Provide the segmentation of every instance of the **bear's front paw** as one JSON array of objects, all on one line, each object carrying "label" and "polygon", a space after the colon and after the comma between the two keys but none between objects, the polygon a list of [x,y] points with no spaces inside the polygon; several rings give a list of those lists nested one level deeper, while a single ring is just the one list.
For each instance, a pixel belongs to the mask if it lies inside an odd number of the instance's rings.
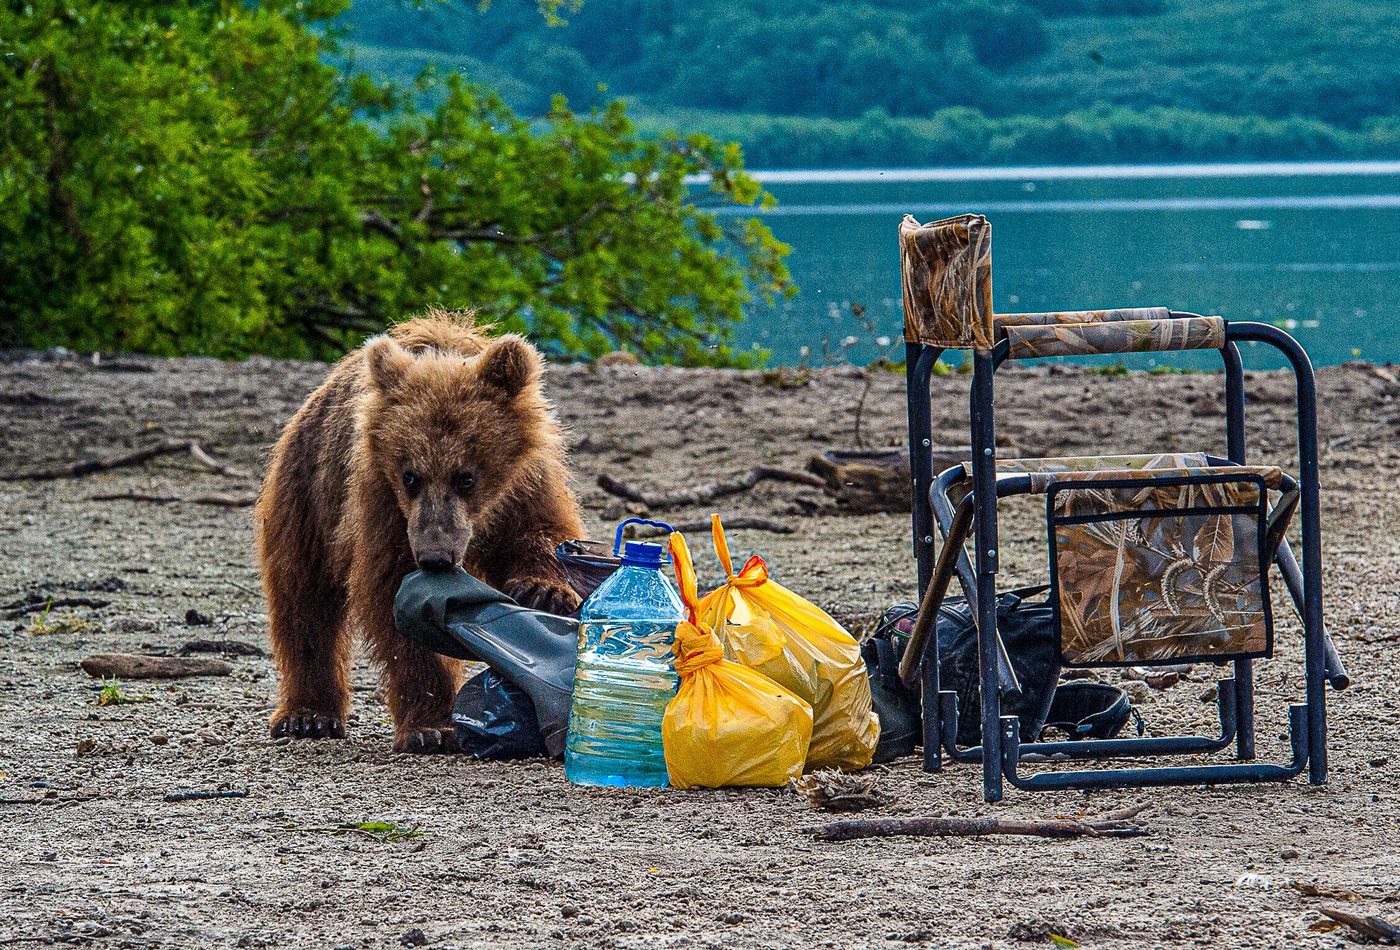
[{"label": "bear's front paw", "polygon": [[279,711],[273,718],[270,725],[270,733],[273,738],[289,737],[294,738],[317,739],[327,738],[342,739],[346,737],[345,724],[341,717],[335,714],[300,708],[288,711]]},{"label": "bear's front paw", "polygon": [[453,730],[449,725],[440,727],[407,727],[396,730],[393,746],[394,752],[413,754],[450,754],[458,751]]},{"label": "bear's front paw", "polygon": [[557,581],[532,579],[521,579],[507,584],[503,591],[510,597],[523,606],[557,615],[567,615],[577,610],[581,602],[576,592],[566,584]]}]

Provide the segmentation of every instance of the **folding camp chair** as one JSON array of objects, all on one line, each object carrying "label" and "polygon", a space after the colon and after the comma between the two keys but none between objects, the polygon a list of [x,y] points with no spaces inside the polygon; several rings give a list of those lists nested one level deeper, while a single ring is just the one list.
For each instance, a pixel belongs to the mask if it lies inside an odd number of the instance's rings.
[{"label": "folding camp chair", "polygon": [[[1272,326],[1155,308],[1028,314],[993,314],[991,291],[991,227],[984,217],[971,214],[923,225],[907,215],[900,227],[915,551],[921,612],[900,670],[907,684],[922,684],[925,770],[938,770],[944,759],[982,762],[985,800],[1001,799],[1004,779],[1023,789],[1198,784],[1291,779],[1306,768],[1313,785],[1326,781],[1325,683],[1344,690],[1350,681],[1323,624],[1314,378],[1307,356],[1294,338]],[[1018,717],[1001,715],[1001,702],[1021,689],[996,627],[998,555],[997,499],[1021,493],[1046,496],[1052,604],[1064,667],[1124,667],[1206,661],[1233,664],[1233,677],[1218,682],[1218,735],[1023,742]],[[996,459],[993,374],[1007,359],[1216,349],[1224,360],[1227,442],[1225,457],[1191,453],[1064,459]],[[1273,655],[1273,624],[1268,589],[1269,566],[1275,563],[1303,622],[1307,702],[1289,707],[1290,755],[1282,764],[1254,763],[1253,660]],[[1274,466],[1246,465],[1243,372],[1237,344],[1242,340],[1269,344],[1284,353],[1296,377],[1300,471],[1296,479]],[[971,462],[933,473],[929,383],[938,357],[949,348],[971,349]],[[957,709],[957,693],[940,690],[937,638],[932,623],[952,577],[957,576],[977,620],[981,710]],[[1023,755],[1103,759],[1217,751],[1234,743],[1237,763],[1083,768],[1024,775],[1017,771]],[[958,748],[957,717],[980,714],[982,745]],[[1285,536],[1290,518],[1301,510],[1301,568]],[[944,541],[935,559],[935,525]],[[969,534],[974,538],[974,558],[964,548]]]}]

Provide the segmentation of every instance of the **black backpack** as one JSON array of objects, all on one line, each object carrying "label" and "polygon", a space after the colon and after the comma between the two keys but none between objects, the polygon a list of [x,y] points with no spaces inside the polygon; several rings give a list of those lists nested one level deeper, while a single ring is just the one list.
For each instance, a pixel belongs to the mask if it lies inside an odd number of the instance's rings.
[{"label": "black backpack", "polygon": [[[1046,601],[1028,602],[1024,599],[1045,593],[1047,585],[1004,592],[998,596],[998,627],[1021,687],[1020,697],[1003,701],[1003,714],[1019,716],[1024,741],[1035,741],[1046,721],[1060,673],[1059,642],[1050,605]],[[876,752],[876,762],[911,753],[921,737],[919,690],[904,687],[896,670],[919,608],[912,603],[903,603],[892,606],[863,649],[872,682],[872,692],[882,724],[881,743]],[[958,694],[958,741],[961,746],[980,745],[981,735],[977,635],[972,613],[964,598],[945,598],[934,626],[939,646],[940,687]]]}]

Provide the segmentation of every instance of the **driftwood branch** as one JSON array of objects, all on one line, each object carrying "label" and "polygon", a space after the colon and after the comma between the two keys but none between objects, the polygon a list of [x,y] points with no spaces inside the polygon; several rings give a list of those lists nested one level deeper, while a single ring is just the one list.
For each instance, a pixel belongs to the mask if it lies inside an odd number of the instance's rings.
[{"label": "driftwood branch", "polygon": [[218,461],[207,453],[198,442],[190,442],[189,447],[190,453],[195,460],[205,467],[214,472],[231,478],[247,478],[251,476],[245,471]]},{"label": "driftwood branch", "polygon": [[95,678],[144,679],[161,679],[191,676],[226,676],[232,674],[233,666],[226,661],[206,658],[166,657],[131,654],[106,654],[88,656],[79,664],[85,673]]},{"label": "driftwood branch", "polygon": [[1400,941],[1400,928],[1380,918],[1359,915],[1338,909],[1321,908],[1320,912],[1330,919],[1349,928],[1367,939],[1389,943]]},{"label": "driftwood branch", "polygon": [[228,790],[206,791],[191,791],[166,794],[163,798],[163,802],[172,803],[188,801],[247,797],[248,789],[230,789]]},{"label": "driftwood branch", "polygon": [[187,656],[194,653],[217,653],[227,656],[245,656],[262,657],[266,655],[263,649],[253,644],[231,640],[219,640],[195,639],[186,642],[177,652],[177,656]]},{"label": "driftwood branch", "polygon": [[1136,837],[1150,834],[1151,830],[1132,818],[1064,819],[1021,820],[1017,819],[944,817],[940,818],[893,818],[835,822],[812,829],[813,838],[825,841],[844,841],[864,838],[906,836],[939,837],[978,837],[990,835],[1009,835],[1054,838],[1107,837]]},{"label": "driftwood branch", "polygon": [[121,500],[162,504],[177,503],[196,504],[232,508],[250,507],[256,503],[256,496],[246,495],[211,494],[187,496],[165,495],[135,492],[96,493],[87,497],[88,501],[116,501]]},{"label": "driftwood branch", "polygon": [[16,602],[4,607],[6,619],[14,619],[28,614],[45,612],[52,609],[77,607],[100,608],[108,606],[110,601],[98,598],[76,597],[50,598],[28,602]]},{"label": "driftwood branch", "polygon": [[65,465],[6,474],[0,474],[0,481],[14,481],[29,480],[36,481],[79,478],[98,472],[139,465],[157,457],[189,451],[192,443],[187,440],[164,440],[156,444],[126,454],[84,461]]},{"label": "driftwood branch", "polygon": [[716,499],[749,491],[761,481],[767,480],[791,483],[813,487],[824,487],[824,479],[809,474],[760,465],[755,467],[743,476],[729,481],[704,484],[691,489],[666,494],[648,495],[635,488],[607,475],[599,475],[597,485],[611,495],[641,504],[651,509],[704,505]]}]

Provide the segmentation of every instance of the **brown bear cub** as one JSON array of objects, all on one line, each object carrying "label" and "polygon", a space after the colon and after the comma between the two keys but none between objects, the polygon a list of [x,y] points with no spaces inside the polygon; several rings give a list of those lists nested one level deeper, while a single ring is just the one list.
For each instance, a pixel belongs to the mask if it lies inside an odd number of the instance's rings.
[{"label": "brown bear cub", "polygon": [[395,721],[394,749],[409,752],[453,751],[450,715],[460,677],[460,663],[429,652],[396,632],[392,604],[402,577],[415,569],[458,565],[526,605],[564,613],[579,605],[554,558],[556,543],[583,535],[577,502],[568,488],[562,434],[541,389],[542,358],[525,340],[512,334],[492,339],[466,315],[435,311],[399,326],[343,358],[290,421],[274,450],[257,508],[257,538],[273,648],[281,675],[281,702],[270,723],[273,737],[344,738],[349,702],[349,673],[353,632],[360,631],[382,671],[382,691]]}]

